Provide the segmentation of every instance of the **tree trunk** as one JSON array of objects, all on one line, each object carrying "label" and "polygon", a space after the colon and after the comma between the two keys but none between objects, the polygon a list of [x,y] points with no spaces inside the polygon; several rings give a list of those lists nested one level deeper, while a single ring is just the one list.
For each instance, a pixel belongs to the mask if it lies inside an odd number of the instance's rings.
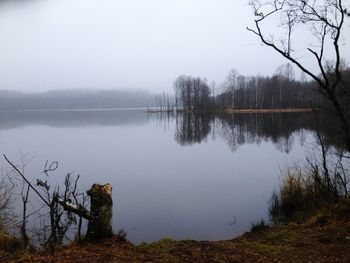
[{"label": "tree trunk", "polygon": [[90,197],[90,212],[91,218],[89,219],[88,228],[86,236],[86,240],[96,240],[110,237],[113,235],[111,223],[112,215],[112,208],[113,204],[112,199],[112,188],[111,184],[100,185],[95,183],[87,193]]}]

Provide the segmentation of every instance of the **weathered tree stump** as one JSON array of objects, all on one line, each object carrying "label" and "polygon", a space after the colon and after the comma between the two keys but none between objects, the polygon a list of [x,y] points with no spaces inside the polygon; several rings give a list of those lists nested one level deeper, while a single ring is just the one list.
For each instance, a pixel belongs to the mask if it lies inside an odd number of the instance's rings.
[{"label": "weathered tree stump", "polygon": [[87,240],[96,240],[110,237],[113,235],[111,222],[112,220],[112,208],[113,204],[112,197],[112,187],[109,183],[104,185],[94,184],[91,189],[86,192],[90,197],[90,217],[86,237]]}]

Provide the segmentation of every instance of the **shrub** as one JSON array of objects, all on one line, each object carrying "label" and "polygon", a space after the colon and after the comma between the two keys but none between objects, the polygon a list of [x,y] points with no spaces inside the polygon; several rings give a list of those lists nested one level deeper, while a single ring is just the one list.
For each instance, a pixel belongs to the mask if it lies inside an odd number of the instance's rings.
[{"label": "shrub", "polygon": [[311,166],[311,169],[303,173],[300,169],[293,169],[295,170],[288,169],[286,174],[279,189],[273,192],[269,204],[269,212],[271,221],[275,224],[284,223],[289,221],[300,220],[307,218],[320,208],[327,204],[332,204],[336,203],[344,197],[342,194],[342,189],[338,188],[334,177],[326,176],[323,173],[321,176],[317,166]]},{"label": "shrub", "polygon": [[11,210],[12,201],[14,185],[9,183],[2,177],[0,180],[0,251],[10,251],[10,252],[18,250],[22,248],[22,240],[16,237],[13,233],[14,233],[18,223],[15,219],[15,217]]},{"label": "shrub", "polygon": [[128,241],[127,240],[127,233],[123,228],[119,230],[116,235],[119,241],[124,242]]},{"label": "shrub", "polygon": [[251,228],[250,231],[255,233],[259,233],[268,228],[269,228],[269,225],[264,221],[266,220],[262,219],[261,220],[251,224]]}]

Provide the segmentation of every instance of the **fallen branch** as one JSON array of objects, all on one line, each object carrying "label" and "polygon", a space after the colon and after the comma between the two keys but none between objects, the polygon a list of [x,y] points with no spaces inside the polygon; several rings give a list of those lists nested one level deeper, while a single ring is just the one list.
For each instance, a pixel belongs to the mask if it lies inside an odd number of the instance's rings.
[{"label": "fallen branch", "polygon": [[93,218],[93,217],[90,212],[80,205],[76,205],[70,202],[66,201],[62,198],[57,196],[56,199],[56,200],[65,210],[76,214],[88,220],[92,220]]}]

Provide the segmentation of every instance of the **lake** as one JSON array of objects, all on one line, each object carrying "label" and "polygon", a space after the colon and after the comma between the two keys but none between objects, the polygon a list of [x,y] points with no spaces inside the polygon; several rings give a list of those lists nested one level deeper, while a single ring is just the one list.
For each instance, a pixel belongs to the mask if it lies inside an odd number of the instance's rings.
[{"label": "lake", "polygon": [[[46,160],[59,162],[59,167],[49,178],[51,184],[62,184],[66,173],[73,172],[80,174],[79,189],[88,190],[93,183],[111,183],[113,187],[113,226],[115,231],[123,228],[127,232],[129,240],[136,243],[154,241],[164,237],[177,239],[214,240],[230,239],[250,229],[251,224],[262,218],[268,219],[268,201],[271,194],[280,182],[282,170],[288,166],[303,162],[308,149],[313,147],[316,138],[312,130],[312,114],[302,113],[229,114],[216,116],[185,114],[175,116],[156,114],[147,114],[143,110],[130,109],[126,110],[34,111],[0,112],[0,150],[16,163],[20,163],[21,153],[25,155],[25,160],[30,160],[25,169],[25,173],[34,183],[37,178],[47,178],[42,172]],[[3,159],[0,164],[5,172],[7,165]]]}]

